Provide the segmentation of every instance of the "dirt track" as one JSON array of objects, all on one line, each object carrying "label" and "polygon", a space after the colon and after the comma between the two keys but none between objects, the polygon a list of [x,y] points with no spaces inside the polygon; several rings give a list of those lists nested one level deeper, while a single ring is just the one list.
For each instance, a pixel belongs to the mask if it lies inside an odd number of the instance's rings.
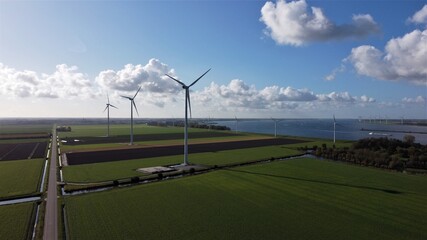
[{"label": "dirt track", "polygon": [[[183,154],[183,145],[176,145],[174,146],[165,146],[146,148],[139,148],[127,149],[111,150],[87,152],[67,153],[68,165],[74,165],[94,163],[125,160],[144,158],[159,157]],[[193,144],[189,145],[189,153],[215,152],[218,151],[239,149],[278,145],[300,143],[307,142],[302,140],[278,138],[272,138],[270,139],[251,140],[228,142],[211,143]]]}]

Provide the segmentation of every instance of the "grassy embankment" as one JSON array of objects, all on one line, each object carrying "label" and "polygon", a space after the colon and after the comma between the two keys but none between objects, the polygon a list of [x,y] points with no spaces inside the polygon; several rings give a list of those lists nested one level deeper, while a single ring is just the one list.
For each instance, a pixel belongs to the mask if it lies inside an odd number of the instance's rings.
[{"label": "grassy embankment", "polygon": [[65,201],[71,239],[201,239],[427,239],[427,209],[425,205],[427,198],[427,177],[421,176],[407,175],[333,162],[310,159],[296,159],[217,171],[200,175],[150,184],[78,196],[67,197]]}]

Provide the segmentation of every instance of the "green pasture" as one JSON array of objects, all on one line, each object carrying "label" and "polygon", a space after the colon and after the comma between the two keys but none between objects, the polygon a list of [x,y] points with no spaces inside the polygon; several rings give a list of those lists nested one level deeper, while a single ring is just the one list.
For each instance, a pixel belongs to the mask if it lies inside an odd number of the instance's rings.
[{"label": "green pasture", "polygon": [[[118,179],[129,178],[135,176],[142,176],[145,174],[135,171],[139,168],[176,164],[183,163],[183,155],[176,155],[172,156],[140,159],[119,161],[101,163],[87,164],[68,166],[63,166],[63,174],[65,182],[98,182]],[[281,157],[295,155],[300,153],[299,151],[292,149],[286,148],[286,145],[282,146],[271,146],[246,149],[232,150],[213,152],[209,152],[193,154],[189,154],[189,161],[192,163],[206,165],[222,165],[245,162],[267,159],[273,157]]]},{"label": "green pasture", "polygon": [[23,203],[19,204],[0,206],[0,239],[12,239],[16,240],[21,239],[27,239],[27,233],[32,230],[30,223],[31,223],[32,214],[34,206],[34,203]]},{"label": "green pasture", "polygon": [[52,130],[52,125],[36,125],[38,124],[33,125],[7,124],[1,124],[0,122],[0,134],[9,134],[28,133],[37,133],[46,132],[50,133]]},{"label": "green pasture", "polygon": [[42,159],[31,159],[29,160],[22,160],[4,161],[0,161],[0,174],[2,181],[0,181],[0,198],[7,198],[13,196],[27,195],[35,193],[39,191],[39,182],[41,178],[45,161]]},{"label": "green pasture", "polygon": [[257,239],[423,239],[427,239],[427,209],[425,205],[427,198],[427,177],[403,174],[333,162],[310,159],[295,159],[217,171],[190,177],[78,196],[72,196],[65,199],[70,239]]},{"label": "green pasture", "polygon": [[[220,137],[193,138],[190,136],[188,140],[189,144],[203,143],[210,142],[235,141],[251,140],[264,138],[264,136],[245,134],[244,135],[240,135]],[[91,150],[113,148],[119,148],[127,146],[128,142],[123,143],[116,143],[94,144],[68,145],[61,145],[61,149],[63,152],[67,152],[81,150]],[[176,145],[183,144],[183,138],[181,139],[162,140],[156,141],[135,141],[133,145],[144,147],[157,146]]]},{"label": "green pasture", "polygon": [[[107,136],[107,124],[103,125],[71,125],[72,132],[58,132],[59,138],[72,137],[95,136]],[[164,127],[150,126],[143,124],[135,124],[133,130],[135,135],[140,134],[153,134],[182,133],[184,128],[178,127]],[[110,136],[121,135],[125,135],[130,134],[130,124],[111,124],[110,127]],[[189,132],[201,132],[206,131],[206,129],[189,128]]]}]

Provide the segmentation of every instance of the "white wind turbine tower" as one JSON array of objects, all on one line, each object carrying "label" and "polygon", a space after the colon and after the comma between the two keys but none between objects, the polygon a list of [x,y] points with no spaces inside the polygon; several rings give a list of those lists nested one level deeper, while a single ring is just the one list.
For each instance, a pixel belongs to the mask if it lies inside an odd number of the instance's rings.
[{"label": "white wind turbine tower", "polygon": [[103,112],[105,112],[106,109],[107,111],[107,137],[109,137],[110,125],[110,117],[109,110],[110,112],[110,107],[114,107],[114,108],[118,109],[118,108],[111,104],[110,103],[108,93],[107,94],[107,102],[106,107]]},{"label": "white wind turbine tower", "polygon": [[239,132],[238,131],[238,120],[236,116],[235,117],[235,133]]},{"label": "white wind turbine tower", "polygon": [[274,122],[275,127],[274,136],[277,137],[277,123],[281,121],[282,120],[278,119],[271,118]]},{"label": "white wind turbine tower", "polygon": [[334,125],[334,130],[333,141],[335,145],[336,139],[336,122],[335,115],[333,115]]},{"label": "white wind turbine tower", "polygon": [[121,97],[125,98],[130,100],[131,106],[131,119],[130,124],[131,122],[130,135],[130,145],[133,145],[133,107],[135,107],[135,109],[138,115],[139,115],[136,104],[135,104],[134,100],[137,95],[139,92],[141,88],[140,86],[136,93],[132,98],[130,97],[121,95]]},{"label": "white wind turbine tower", "polygon": [[190,85],[186,85],[182,82],[171,76],[167,74],[164,74],[173,80],[180,84],[185,91],[185,113],[184,132],[184,161],[183,165],[189,165],[188,158],[188,107],[190,110],[190,118],[191,116],[191,105],[189,89],[206,74],[212,69],[209,69],[192,83]]}]

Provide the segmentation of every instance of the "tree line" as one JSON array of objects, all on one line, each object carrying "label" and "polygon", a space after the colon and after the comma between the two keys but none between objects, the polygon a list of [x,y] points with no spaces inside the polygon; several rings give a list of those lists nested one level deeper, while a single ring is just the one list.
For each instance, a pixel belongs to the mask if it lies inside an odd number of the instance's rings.
[{"label": "tree line", "polygon": [[397,139],[381,138],[369,138],[361,139],[354,143],[353,143],[351,147],[335,148],[334,146],[328,148],[325,143],[320,147],[314,146],[313,151],[316,156],[337,161],[349,162],[352,163],[367,166],[372,166],[380,168],[385,168],[400,171],[415,169],[423,170],[426,174],[427,166],[427,145],[423,145],[415,142],[415,138],[411,135],[406,135],[403,141]]}]

